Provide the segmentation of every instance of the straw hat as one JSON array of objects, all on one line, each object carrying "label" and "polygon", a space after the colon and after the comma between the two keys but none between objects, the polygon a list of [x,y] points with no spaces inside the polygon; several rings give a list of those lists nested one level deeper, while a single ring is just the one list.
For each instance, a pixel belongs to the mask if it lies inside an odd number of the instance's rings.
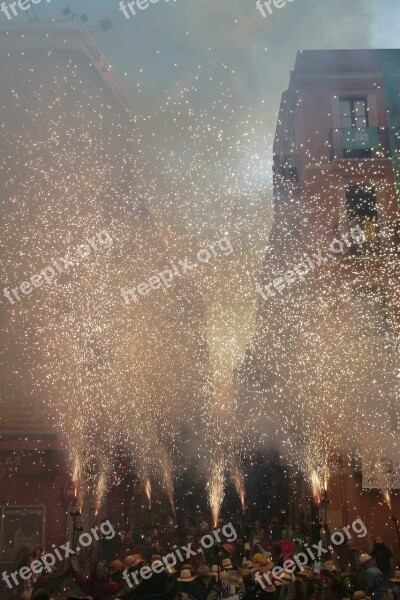
[{"label": "straw hat", "polygon": [[361,554],[359,558],[359,562],[361,566],[365,565],[368,561],[372,560],[372,558],[369,554],[365,553],[363,554]]},{"label": "straw hat", "polygon": [[274,567],[274,563],[271,561],[267,559],[265,559],[258,562],[258,568],[261,573],[265,573],[273,569]]},{"label": "straw hat", "polygon": [[246,581],[250,580],[252,578],[254,571],[249,569],[244,568],[243,570],[242,568],[242,574],[241,572],[242,578],[245,582]]},{"label": "straw hat", "polygon": [[293,580],[293,578],[292,573],[288,572],[289,571],[284,571],[279,577],[279,578],[282,583],[287,582],[292,582]]},{"label": "straw hat", "polygon": [[129,555],[126,557],[125,558],[123,564],[127,567],[134,567],[138,565],[141,560],[141,558],[139,554],[134,554],[136,555]]},{"label": "straw hat", "polygon": [[325,561],[323,568],[328,571],[332,571],[336,570],[336,567],[333,560],[329,560]]},{"label": "straw hat", "polygon": [[266,592],[271,592],[269,593],[275,592],[276,588],[276,586],[274,584],[270,585],[265,585],[264,583],[263,587],[263,591]]},{"label": "straw hat", "polygon": [[193,577],[190,569],[183,569],[180,573],[180,577],[177,578],[177,581],[182,582],[189,582],[194,581],[195,577]]},{"label": "straw hat", "polygon": [[264,555],[261,553],[255,553],[252,560],[253,562],[254,565],[264,558]]},{"label": "straw hat", "polygon": [[312,578],[313,576],[313,570],[311,566],[307,565],[305,565],[296,575],[297,577]]},{"label": "straw hat", "polygon": [[242,561],[242,567],[245,569],[249,569],[253,567],[253,562],[245,558]]},{"label": "straw hat", "polygon": [[114,574],[124,569],[124,565],[121,560],[117,559],[117,560],[112,561],[109,567],[110,571],[110,573]]},{"label": "straw hat", "polygon": [[253,573],[257,570],[256,569],[253,565],[252,561],[250,561],[246,559],[244,559],[242,563],[242,573],[245,571],[249,571],[249,572]]},{"label": "straw hat", "polygon": [[353,600],[370,600],[370,598],[366,596],[365,592],[360,590],[353,593]]},{"label": "straw hat", "polygon": [[234,568],[233,566],[230,558],[226,558],[222,559],[222,569],[225,570],[231,570]]},{"label": "straw hat", "polygon": [[153,554],[151,557],[151,561],[152,563],[156,561],[162,561],[162,559],[161,555],[157,554]]},{"label": "straw hat", "polygon": [[394,577],[390,579],[391,582],[396,583],[400,583],[400,570],[395,570],[394,575]]},{"label": "straw hat", "polygon": [[227,572],[224,572],[221,566],[216,565],[212,565],[211,571],[213,575],[217,578],[219,574],[219,577],[220,579],[227,580],[229,576]]},{"label": "straw hat", "polygon": [[197,579],[204,579],[208,578],[212,576],[212,572],[210,572],[207,566],[200,566],[197,571],[196,573]]}]

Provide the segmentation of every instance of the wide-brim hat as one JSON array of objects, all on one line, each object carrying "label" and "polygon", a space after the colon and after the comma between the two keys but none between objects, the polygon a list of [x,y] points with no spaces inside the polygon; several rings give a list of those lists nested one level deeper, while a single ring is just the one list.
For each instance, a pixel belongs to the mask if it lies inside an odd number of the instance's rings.
[{"label": "wide-brim hat", "polygon": [[204,579],[212,576],[213,574],[208,568],[207,566],[200,566],[197,571],[196,574],[197,579]]},{"label": "wide-brim hat", "polygon": [[280,581],[283,583],[288,582],[292,582],[293,580],[293,578],[292,573],[288,572],[289,571],[284,571],[279,577]]},{"label": "wide-brim hat", "polygon": [[124,566],[129,567],[134,567],[138,565],[141,560],[141,558],[139,554],[134,554],[136,555],[130,555],[126,556],[123,562]]},{"label": "wide-brim hat", "polygon": [[182,582],[187,582],[194,581],[195,577],[193,576],[192,575],[191,570],[187,569],[183,569],[180,573],[180,577],[177,578],[177,581]]},{"label": "wide-brim hat", "polygon": [[244,559],[243,563],[242,564],[242,575],[244,571],[248,571],[252,573],[256,572],[257,569],[256,568],[251,561]]},{"label": "wide-brim hat", "polygon": [[334,561],[330,560],[326,560],[323,566],[324,569],[328,571],[332,571],[336,570],[336,565],[335,567]]},{"label": "wide-brim hat", "polygon": [[312,567],[306,565],[295,575],[298,577],[310,578],[313,577],[313,571]]},{"label": "wide-brim hat", "polygon": [[394,573],[394,577],[390,579],[391,582],[396,583],[400,583],[400,570],[396,570]]},{"label": "wide-brim hat", "polygon": [[267,559],[266,560],[260,561],[257,566],[259,571],[262,573],[265,573],[273,569],[274,567],[274,563],[271,561]]},{"label": "wide-brim hat", "polygon": [[151,562],[160,561],[162,561],[162,556],[158,554],[153,554],[151,557]]},{"label": "wide-brim hat", "polygon": [[229,569],[231,570],[234,568],[230,558],[226,558],[222,560],[222,569],[227,570],[225,569]]},{"label": "wide-brim hat", "polygon": [[362,566],[368,562],[368,561],[372,560],[372,558],[369,554],[365,553],[360,555],[359,560],[360,565]]},{"label": "wide-brim hat", "polygon": [[242,568],[247,569],[249,569],[253,567],[253,562],[245,558],[242,561]]},{"label": "wide-brim hat", "polygon": [[122,561],[118,559],[115,560],[110,563],[109,568],[109,569],[112,574],[117,573],[124,569],[124,563],[122,563]]},{"label": "wide-brim hat", "polygon": [[365,592],[361,590],[357,590],[359,591],[354,592],[353,596],[353,600],[371,600],[370,597],[366,596]]},{"label": "wide-brim hat", "polygon": [[260,553],[255,553],[252,559],[254,565],[255,564],[259,562],[259,561],[264,559],[264,554]]}]

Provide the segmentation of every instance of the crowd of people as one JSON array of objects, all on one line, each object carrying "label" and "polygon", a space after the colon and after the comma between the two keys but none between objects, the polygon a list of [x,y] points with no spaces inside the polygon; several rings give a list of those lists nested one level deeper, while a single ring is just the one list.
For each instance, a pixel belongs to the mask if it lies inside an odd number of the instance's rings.
[{"label": "crowd of people", "polygon": [[[297,526],[292,530],[284,529],[271,535],[271,528],[264,528],[258,520],[250,526],[244,527],[239,523],[232,523],[237,536],[234,541],[223,540],[206,549],[202,547],[200,538],[212,529],[204,522],[192,528],[189,523],[176,529],[176,535],[171,536],[155,527],[146,534],[138,530],[109,539],[103,538],[76,558],[71,559],[66,571],[47,574],[45,568],[37,580],[23,590],[23,600],[58,600],[60,588],[73,579],[80,594],[68,598],[88,598],[96,600],[342,600],[346,598],[353,600],[400,600],[400,572],[392,551],[379,536],[368,554],[359,551],[351,539],[346,540],[332,551],[314,560],[310,556],[307,563],[300,567],[294,563],[289,569],[287,561],[292,559],[315,541],[304,527]],[[178,548],[179,544],[196,550],[187,560],[184,556],[172,567],[151,570],[151,576],[142,577],[143,568],[161,564],[162,558]],[[36,559],[44,551],[40,547],[34,553]],[[277,566],[282,568],[276,576],[272,571]]]}]

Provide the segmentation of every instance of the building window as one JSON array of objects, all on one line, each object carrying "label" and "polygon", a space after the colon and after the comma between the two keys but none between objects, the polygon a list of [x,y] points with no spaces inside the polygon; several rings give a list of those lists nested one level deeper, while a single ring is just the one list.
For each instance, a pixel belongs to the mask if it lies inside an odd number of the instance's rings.
[{"label": "building window", "polygon": [[39,505],[37,506],[3,506],[1,516],[0,541],[0,558],[1,562],[6,562],[13,563],[17,554],[25,547],[32,549],[38,546],[42,546],[44,541],[44,531],[45,515],[44,506]]},{"label": "building window", "polygon": [[340,110],[341,128],[349,128],[353,127],[360,128],[364,128],[368,127],[367,98],[340,98]]},{"label": "building window", "polygon": [[[368,123],[367,98],[340,98],[340,118],[343,143],[343,157],[352,158],[370,158],[372,155],[372,148],[368,147],[369,139],[369,134],[367,134]],[[364,131],[353,133],[348,132],[349,129],[359,129]]]},{"label": "building window", "polygon": [[376,195],[375,188],[372,186],[351,185],[346,188],[346,205],[349,230],[357,226],[361,227],[364,232],[367,241],[373,244],[378,242],[378,219]]}]

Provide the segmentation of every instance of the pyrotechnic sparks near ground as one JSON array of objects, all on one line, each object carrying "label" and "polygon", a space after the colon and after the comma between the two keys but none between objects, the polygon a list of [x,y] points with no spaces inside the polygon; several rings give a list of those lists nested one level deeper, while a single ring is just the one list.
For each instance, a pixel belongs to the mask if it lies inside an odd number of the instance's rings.
[{"label": "pyrotechnic sparks near ground", "polygon": [[235,487],[235,488],[240,500],[242,510],[243,514],[245,510],[245,498],[246,494],[245,489],[245,481],[244,474],[242,469],[238,463],[234,463],[230,470],[230,475]]},{"label": "pyrotechnic sparks near ground", "polygon": [[224,498],[225,472],[225,466],[222,461],[218,462],[212,461],[210,468],[211,473],[207,483],[208,497],[212,515],[213,527],[217,527],[218,523],[221,506]]}]

